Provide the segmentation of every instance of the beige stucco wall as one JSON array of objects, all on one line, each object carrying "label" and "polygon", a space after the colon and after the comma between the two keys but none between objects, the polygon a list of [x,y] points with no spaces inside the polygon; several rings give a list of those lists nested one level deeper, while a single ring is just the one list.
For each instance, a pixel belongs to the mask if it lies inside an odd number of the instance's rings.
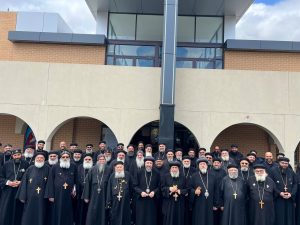
[{"label": "beige stucco wall", "polygon": [[[82,116],[95,118],[109,126],[116,136],[117,140],[127,144],[138,129],[148,122],[159,119],[160,75],[160,68],[121,67],[113,66],[41,63],[11,62],[1,61],[0,66],[1,75],[0,112],[14,115],[20,118],[30,125],[38,139],[46,139],[49,145],[54,134],[67,119]],[[201,146],[209,148],[219,133],[226,128],[234,124],[246,123],[259,125],[271,135],[281,151],[283,151],[292,159],[296,147],[300,139],[300,93],[298,89],[300,85],[300,73],[284,72],[220,70],[178,69],[176,82],[175,115],[175,120],[183,124],[193,132]]]}]

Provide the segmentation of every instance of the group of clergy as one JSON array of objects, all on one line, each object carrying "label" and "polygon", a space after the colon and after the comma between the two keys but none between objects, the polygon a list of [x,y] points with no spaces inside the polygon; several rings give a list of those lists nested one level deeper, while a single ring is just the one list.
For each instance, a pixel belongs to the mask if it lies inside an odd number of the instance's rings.
[{"label": "group of clergy", "polygon": [[245,158],[239,151],[237,145],[232,145],[230,149],[221,149],[217,145],[212,152],[206,152],[205,147],[198,150],[190,148],[187,155],[183,155],[184,151],[179,148],[174,151],[161,142],[158,146],[158,150],[154,155],[151,144],[145,145],[141,142],[136,146],[130,145],[125,149],[123,144],[119,143],[116,148],[112,150],[106,147],[105,141],[100,142],[97,151],[92,144],[87,144],[85,151],[79,150],[77,143],[72,143],[68,150],[65,142],[60,142],[60,149],[56,151],[44,151],[44,141],[39,141],[36,149],[32,146],[27,146],[24,151],[20,149],[14,149],[8,144],[3,147],[3,151],[0,155],[0,225],[139,225],[293,225],[300,224],[300,194],[297,190],[300,183],[300,175],[294,172],[287,159],[281,152],[274,160],[271,152],[266,152],[264,158],[257,156],[257,152],[253,149]]}]

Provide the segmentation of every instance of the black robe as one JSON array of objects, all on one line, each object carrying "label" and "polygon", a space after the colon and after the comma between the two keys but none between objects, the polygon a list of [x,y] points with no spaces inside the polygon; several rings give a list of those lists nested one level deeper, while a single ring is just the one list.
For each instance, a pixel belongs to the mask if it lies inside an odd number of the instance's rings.
[{"label": "black robe", "polygon": [[236,164],[234,160],[231,158],[230,157],[228,161],[223,161],[222,159],[222,168],[225,170],[226,174],[228,173],[227,168],[229,165]]},{"label": "black robe", "polygon": [[[181,173],[178,178],[172,178],[170,173],[166,173],[163,177],[161,181],[161,188],[163,200],[162,210],[163,218],[163,224],[166,225],[183,225],[184,223],[184,210],[185,200],[184,196],[187,194],[187,190],[185,184],[185,179],[184,177]],[[175,199],[176,193],[174,193],[170,194],[170,192],[169,188],[175,186],[175,184],[180,191],[180,194],[176,194],[179,196]]]},{"label": "black robe", "polygon": [[107,183],[111,174],[110,166],[105,166],[104,172],[99,173],[98,165],[95,165],[88,173],[88,174],[84,188],[82,198],[84,199],[88,199],[89,203],[86,220],[86,225],[106,225],[108,221],[106,206]]},{"label": "black robe", "polygon": [[[226,174],[225,170],[221,168],[219,169],[215,169],[214,167],[211,171],[213,174],[215,178],[217,186],[218,187],[220,186],[222,180],[226,175]],[[223,215],[222,209],[221,211],[219,204],[217,207],[217,210],[214,210],[213,214],[214,220],[214,225],[221,225],[222,213]],[[217,187],[217,192],[219,193],[219,187],[218,189]],[[217,194],[218,197],[220,195],[218,194]]]},{"label": "black robe", "polygon": [[[297,189],[297,181],[296,176],[292,169],[288,168],[286,169],[286,173],[284,174],[281,173],[281,170],[278,166],[276,169],[276,167],[271,170],[271,176],[270,176],[273,180],[276,186],[277,196],[278,196],[275,200],[275,225],[294,225],[295,223],[295,209],[294,205],[296,197]],[[285,192],[284,187],[285,187],[284,182],[285,184],[287,180],[287,192],[291,193],[292,198],[286,199],[285,199],[280,196],[280,192]]]},{"label": "black robe", "polygon": [[[159,194],[160,186],[160,177],[159,173],[155,170],[152,170],[152,177],[150,172],[146,172],[144,168],[138,172],[136,177],[134,181],[134,188],[136,195],[136,217],[135,224],[138,225],[156,225],[157,223],[157,206],[158,200],[160,193]],[[148,184],[150,183],[150,184],[149,188],[150,192],[154,192],[155,194],[153,198],[147,197],[141,197],[141,192],[146,192],[147,187],[146,180],[146,176]],[[150,182],[150,178],[151,180],[151,184]]]},{"label": "black robe", "polygon": [[229,152],[229,155],[231,159],[233,159],[236,165],[239,165],[241,159],[244,157],[242,153],[238,151],[234,152],[233,151]]},{"label": "black robe", "polygon": [[297,185],[298,187],[297,186],[296,202],[296,223],[297,225],[300,224],[300,165],[299,167],[298,165],[296,175],[297,181]]},{"label": "black robe", "polygon": [[[265,182],[257,182],[255,176],[253,176],[248,179],[247,185],[249,200],[249,224],[252,225],[273,225],[275,220],[274,199],[276,195],[276,193],[275,188],[276,190],[275,184],[271,178],[267,176]],[[264,194],[262,199],[262,193],[262,192],[264,188]],[[260,202],[262,200],[263,204],[262,207],[260,203]],[[260,195],[258,189],[258,187],[260,191]]]},{"label": "black robe", "polygon": [[239,177],[242,178],[242,181],[243,179],[246,184],[248,180],[251,176],[254,176],[254,173],[252,168],[249,168],[248,171],[243,171],[239,170]]},{"label": "black robe", "polygon": [[[217,206],[218,194],[218,186],[216,182],[216,179],[213,172],[209,170],[206,174],[202,174],[199,172],[194,173],[191,179],[190,188],[190,199],[193,211],[192,216],[192,224],[195,225],[213,225],[213,206]],[[205,186],[207,186],[207,175],[208,177],[208,191],[209,195],[206,199],[205,194],[205,190],[206,190],[203,184],[204,181]],[[199,186],[201,189],[201,193],[199,196],[195,195],[195,191]],[[201,180],[200,175],[200,173],[202,177],[203,183]]]},{"label": "black robe", "polygon": [[184,196],[185,200],[185,207],[184,218],[185,224],[191,224],[192,220],[192,209],[190,205],[189,197],[190,189],[190,181],[192,176],[197,170],[197,169],[191,166],[188,168],[184,168],[184,166],[183,165],[180,169],[180,171],[184,177],[185,179],[185,185],[187,189],[187,194]]},{"label": "black robe", "polygon": [[[76,202],[75,206],[73,203],[73,207],[76,206],[75,211],[75,217],[74,215],[76,225],[85,225],[86,221],[86,217],[88,208],[88,203],[84,202],[83,198],[82,200],[82,196],[84,189],[84,187],[86,182],[89,169],[85,169],[83,168],[83,164],[82,164],[78,166],[77,171],[77,177],[76,182],[77,180],[76,189]],[[74,204],[74,199],[73,202]]]},{"label": "black robe", "polygon": [[125,172],[125,177],[123,178],[115,178],[115,173],[112,173],[109,180],[107,188],[107,205],[110,209],[110,225],[130,225],[131,223],[131,210],[130,203],[132,199],[132,192],[133,188],[132,179],[131,175],[126,171]]},{"label": "black robe", "polygon": [[46,164],[42,168],[38,168],[32,164],[27,170],[24,175],[20,186],[17,195],[17,197],[20,201],[25,202],[24,207],[22,219],[22,225],[44,225],[46,222],[46,212],[48,200],[44,198],[45,189],[50,169]]},{"label": "black robe", "polygon": [[73,217],[73,211],[72,200],[73,198],[71,194],[76,183],[77,171],[75,165],[71,163],[69,169],[61,168],[59,163],[51,168],[46,188],[45,198],[54,198],[53,209],[54,210],[52,220],[52,225],[73,225],[74,218]]},{"label": "black robe", "polygon": [[25,172],[28,167],[28,163],[22,159],[20,163],[15,164],[14,160],[10,160],[5,163],[1,171],[0,178],[0,185],[2,189],[2,193],[0,201],[0,224],[7,225],[21,225],[21,220],[23,208],[23,203],[16,199],[16,196],[18,188],[12,187],[6,185],[7,181],[12,181],[16,180],[21,181],[23,176]]},{"label": "black robe", "polygon": [[219,205],[224,208],[222,218],[222,225],[245,225],[246,219],[246,207],[245,209],[246,203],[247,193],[246,184],[242,178],[238,177],[237,179],[232,179],[228,177],[230,176],[225,176],[222,180],[220,187],[219,198]]}]

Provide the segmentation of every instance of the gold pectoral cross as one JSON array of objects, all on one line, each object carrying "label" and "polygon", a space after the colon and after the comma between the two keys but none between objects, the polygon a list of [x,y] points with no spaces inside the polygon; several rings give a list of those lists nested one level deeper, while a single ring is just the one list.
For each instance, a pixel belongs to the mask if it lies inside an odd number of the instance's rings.
[{"label": "gold pectoral cross", "polygon": [[41,189],[39,186],[36,190],[37,192],[38,195],[40,193]]},{"label": "gold pectoral cross", "polygon": [[263,209],[264,203],[262,200],[258,203],[260,204],[260,208]]},{"label": "gold pectoral cross", "polygon": [[233,195],[234,197],[235,200],[237,197],[237,193],[235,191]]},{"label": "gold pectoral cross", "polygon": [[65,182],[63,185],[64,189],[66,190],[68,186],[69,185]]},{"label": "gold pectoral cross", "polygon": [[122,196],[120,192],[119,192],[117,196],[119,202],[120,201],[121,201]]}]

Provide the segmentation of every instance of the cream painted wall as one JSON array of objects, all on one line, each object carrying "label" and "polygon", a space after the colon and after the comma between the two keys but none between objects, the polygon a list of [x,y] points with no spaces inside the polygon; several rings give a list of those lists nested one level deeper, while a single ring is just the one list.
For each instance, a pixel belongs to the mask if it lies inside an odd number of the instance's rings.
[{"label": "cream painted wall", "polygon": [[[58,64],[23,62],[2,62],[0,64],[0,81],[2,85],[0,95],[0,113],[6,113],[14,115],[20,118],[30,125],[37,138],[47,140],[48,144],[58,128],[68,119],[83,116],[98,119],[110,127],[119,141],[128,144],[135,132],[146,123],[159,119],[160,73],[160,68],[150,68],[63,64]],[[273,138],[280,149],[293,159],[294,151],[300,139],[300,93],[298,89],[300,85],[300,73],[280,72],[242,71],[219,70],[177,69],[175,120],[184,125],[192,131],[201,145],[209,148],[219,133],[226,128],[232,125],[242,123],[256,124],[266,130]]]}]

